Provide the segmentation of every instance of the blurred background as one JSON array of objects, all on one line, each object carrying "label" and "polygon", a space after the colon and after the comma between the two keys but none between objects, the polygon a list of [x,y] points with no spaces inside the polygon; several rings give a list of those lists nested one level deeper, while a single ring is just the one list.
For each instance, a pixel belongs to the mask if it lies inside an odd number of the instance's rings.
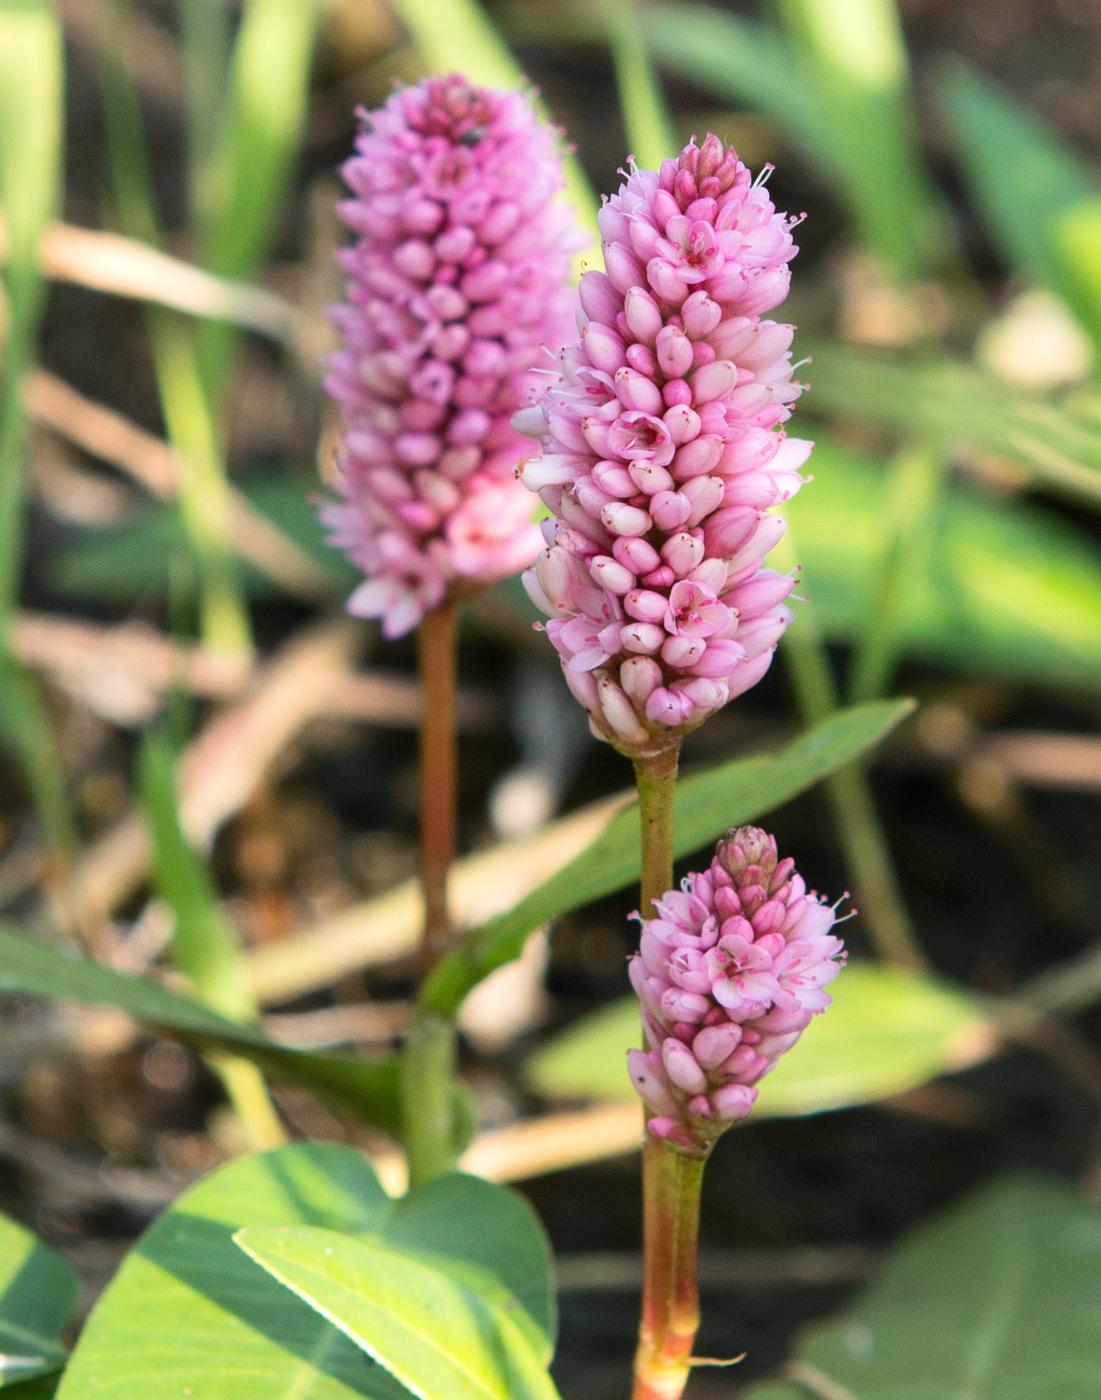
[{"label": "blurred background", "polygon": [[[690,5],[604,0],[513,0],[479,11],[453,0],[59,0],[56,9],[0,5],[0,49],[20,13],[42,21],[37,40],[0,58],[0,198],[4,263],[0,534],[0,913],[10,926],[138,975],[189,979],[217,1006],[240,983],[275,1037],[303,1048],[393,1046],[410,1010],[418,702],[413,647],[341,616],[356,576],[314,523],[340,427],[320,385],[332,337],[324,309],[340,298],[337,166],[351,149],[356,111],[427,71],[462,67],[480,82],[530,78],[575,153],[571,195],[591,228],[593,191],[614,191],[628,152],[650,167],[694,134],[718,133],[756,170],[769,161],[776,207],[806,215],[788,303],[806,392],[791,427],[819,444],[776,565],[802,565],[799,616],[766,680],[690,738],[686,769],[780,744],[842,704],[898,693],[921,705],[876,757],[778,810],[769,822],[813,888],[852,892],[861,916],[845,928],[853,952],[913,971],[952,1001],[889,1003],[913,1031],[907,1072],[879,1083],[871,1031],[827,1114],[791,1100],[721,1142],[705,1184],[704,1353],[750,1352],[739,1371],[694,1375],[691,1396],[731,1396],[782,1360],[798,1325],[841,1307],[900,1232],[1006,1168],[1043,1167],[1101,1199],[1101,63],[1099,0],[788,0]],[[562,1255],[563,1329],[556,1375],[566,1400],[623,1393],[637,1313],[639,1190],[620,1049],[595,1054],[608,1023],[584,1021],[626,992],[631,891],[565,917],[463,1007],[464,1069],[474,1093],[486,1169],[529,1192]],[[250,1144],[219,1080],[192,1050],[116,1011],[9,996],[0,1025],[0,1203],[77,1263],[89,1305],[133,1236],[196,1177]],[[553,871],[575,828],[548,825],[630,784],[628,763],[592,740],[516,582],[488,591],[465,609],[461,655],[461,919],[473,925]],[[274,1086],[283,1129],[393,1153],[381,1134],[340,1121],[304,1090]],[[208,933],[191,962],[179,931],[198,920]],[[226,953],[204,987],[202,947]]]}]

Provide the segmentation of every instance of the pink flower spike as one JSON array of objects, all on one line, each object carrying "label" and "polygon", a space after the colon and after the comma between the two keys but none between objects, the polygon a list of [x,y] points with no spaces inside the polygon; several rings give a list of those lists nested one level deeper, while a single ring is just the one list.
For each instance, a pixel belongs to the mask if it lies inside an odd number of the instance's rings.
[{"label": "pink flower spike", "polygon": [[[516,480],[516,468],[530,451],[521,434],[543,435],[546,420],[528,409],[557,353],[571,337],[575,299],[568,289],[569,253],[582,243],[554,198],[564,183],[557,134],[538,119],[525,93],[484,90],[453,74],[401,89],[374,112],[361,114],[362,128],[342,172],[352,195],[337,208],[357,240],[338,257],[350,277],[348,302],[332,313],[345,347],[332,357],[326,387],[343,409],[345,429],[333,484],[339,498],[320,511],[331,538],[368,577],[348,603],[357,615],[382,617],[386,636],[401,636],[444,599],[502,579],[529,565],[543,546],[524,485],[536,490],[569,485],[588,468],[587,445],[579,431],[556,463],[547,458],[522,463],[525,483]],[[589,313],[610,312],[599,343],[602,360],[617,369],[625,354],[614,325],[622,299],[606,279],[588,286]]]},{"label": "pink flower spike", "polygon": [[[599,213],[606,273],[586,272],[581,282],[581,339],[558,356],[559,373],[541,392],[543,459],[526,462],[521,479],[539,492],[554,516],[552,540],[578,567],[549,586],[540,565],[540,589],[559,618],[587,617],[601,647],[573,645],[578,633],[547,629],[568,676],[602,656],[592,671],[598,687],[607,679],[634,713],[637,730],[614,699],[611,718],[601,702],[587,705],[593,730],[635,759],[676,747],[686,733],[762,677],[791,615],[782,605],[791,583],[778,583],[761,562],[785,528],[777,508],[799,488],[809,445],[785,437],[782,426],[803,386],[792,382],[790,326],[760,319],[786,292],[793,228],[732,150],[710,135],[699,148],[692,142],[656,173],[632,168]],[[606,626],[626,614],[615,651]],[[419,267],[424,255],[415,247],[407,256]],[[534,416],[525,412],[522,426],[531,432]]]},{"label": "pink flower spike", "polygon": [[832,933],[836,910],[806,891],[790,860],[779,861],[775,840],[759,828],[745,827],[726,833],[707,872],[687,876],[680,889],[655,902],[656,917],[642,921],[639,953],[630,961],[630,980],[642,999],[650,1052],[629,1052],[630,1077],[651,1115],[647,1131],[696,1156],[706,1156],[718,1135],[750,1113],[757,1096],[756,1085],[831,1000],[822,988],[838,975],[845,958],[842,942]]}]

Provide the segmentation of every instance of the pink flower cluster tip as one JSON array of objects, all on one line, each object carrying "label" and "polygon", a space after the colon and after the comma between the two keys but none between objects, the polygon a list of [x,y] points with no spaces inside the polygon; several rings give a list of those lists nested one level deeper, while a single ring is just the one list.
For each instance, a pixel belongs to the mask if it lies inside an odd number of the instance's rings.
[{"label": "pink flower cluster tip", "polygon": [[758,828],[744,827],[727,833],[706,873],[688,875],[681,888],[655,901],[656,917],[642,922],[640,949],[630,963],[630,979],[641,1000],[648,1049],[629,1052],[630,1077],[651,1114],[648,1131],[689,1152],[703,1153],[730,1124],[748,1116],[757,1096],[757,1083],[832,999],[823,988],[837,976],[844,961],[843,944],[832,932],[836,911],[807,890],[791,859],[779,861],[774,838]]},{"label": "pink flower cluster tip", "polygon": [[539,494],[555,518],[543,524],[548,547],[523,579],[531,597],[552,619],[546,626],[574,694],[588,709],[595,732],[629,753],[657,752],[761,678],[792,615],[784,605],[793,580],[761,566],[786,524],[772,509],[797,491],[811,446],[778,430],[803,386],[792,382],[791,327],[759,319],[787,295],[794,221],[776,212],[761,181],[754,182],[734,151],[711,134],[654,173],[635,169],[599,213],[606,272],[587,271],[581,279],[580,342],[561,353],[561,380],[515,422],[542,443],[542,456],[521,463],[521,480]]},{"label": "pink flower cluster tip", "polygon": [[547,369],[571,333],[575,299],[568,286],[570,251],[578,245],[568,210],[553,199],[563,180],[556,133],[537,118],[525,94],[477,89],[457,75],[398,90],[378,111],[361,115],[363,128],[341,173],[353,195],[338,210],[358,240],[338,256],[349,277],[348,302],[331,313],[345,345],[332,359],[326,387],[343,408],[346,427],[338,465],[340,501],[321,508],[332,538],[368,576],[347,602],[356,615],[381,617],[386,636],[408,632],[453,587],[497,581],[529,565],[542,545],[528,496],[515,480],[515,466],[525,444],[509,417],[534,398],[538,365]]}]

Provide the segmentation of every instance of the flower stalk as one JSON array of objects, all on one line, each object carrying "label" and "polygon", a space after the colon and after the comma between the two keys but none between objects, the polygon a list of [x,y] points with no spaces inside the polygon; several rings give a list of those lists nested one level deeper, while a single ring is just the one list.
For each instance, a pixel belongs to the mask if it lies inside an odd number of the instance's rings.
[{"label": "flower stalk", "polygon": [[423,959],[429,969],[446,949],[452,932],[447,897],[448,872],[455,853],[457,790],[455,716],[456,657],[459,609],[450,599],[426,614],[417,630],[418,659],[424,707],[420,732],[419,814],[420,830],[420,871],[424,900],[424,924]]},{"label": "flower stalk", "polygon": [[705,1157],[688,1155],[665,1140],[648,1137],[643,1154],[644,1228],[644,1287],[639,1339],[635,1360],[632,1400],[679,1400],[688,1378],[693,1347],[699,1324],[697,1257],[700,1196]]}]

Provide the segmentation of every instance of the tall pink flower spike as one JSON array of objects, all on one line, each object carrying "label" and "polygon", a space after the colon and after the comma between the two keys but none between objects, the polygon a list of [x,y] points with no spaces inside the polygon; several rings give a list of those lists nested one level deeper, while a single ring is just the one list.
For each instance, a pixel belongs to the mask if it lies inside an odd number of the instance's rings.
[{"label": "tall pink flower spike", "polygon": [[757,1084],[831,1000],[823,988],[837,976],[844,961],[843,942],[832,934],[836,910],[807,891],[790,858],[779,862],[775,839],[758,828],[744,827],[727,833],[706,873],[688,875],[680,889],[655,902],[656,917],[642,922],[640,949],[630,963],[630,979],[641,1000],[648,1050],[629,1051],[629,1073],[650,1114],[649,1132],[692,1154],[703,1155],[726,1128],[749,1114],[757,1096]]},{"label": "tall pink flower spike", "polygon": [[337,256],[350,277],[347,303],[331,312],[345,347],[332,357],[326,387],[342,406],[346,425],[335,484],[342,499],[320,510],[332,538],[368,576],[347,602],[352,614],[382,618],[387,637],[405,634],[445,598],[510,575],[529,565],[543,544],[528,495],[515,479],[515,465],[527,445],[509,418],[535,397],[539,368],[553,369],[553,355],[570,339],[576,297],[569,289],[570,252],[585,241],[573,233],[570,210],[553,199],[563,180],[557,134],[538,119],[524,93],[478,89],[455,74],[401,89],[374,113],[360,113],[363,128],[341,173],[353,195],[338,210],[358,241]]},{"label": "tall pink flower spike", "polygon": [[797,492],[812,445],[778,431],[803,386],[792,382],[791,327],[759,319],[787,295],[794,221],[776,212],[763,185],[711,134],[699,149],[692,143],[656,173],[635,169],[599,213],[606,272],[589,271],[581,279],[580,340],[559,356],[561,376],[536,407],[517,415],[516,424],[542,441],[542,455],[521,464],[520,479],[541,496],[555,518],[543,523],[547,547],[523,580],[532,599],[553,619],[545,625],[574,694],[586,707],[596,734],[634,757],[662,751],[764,675],[792,613],[783,605],[794,581],[762,566],[763,558],[784,533],[785,521],[770,509]]}]

